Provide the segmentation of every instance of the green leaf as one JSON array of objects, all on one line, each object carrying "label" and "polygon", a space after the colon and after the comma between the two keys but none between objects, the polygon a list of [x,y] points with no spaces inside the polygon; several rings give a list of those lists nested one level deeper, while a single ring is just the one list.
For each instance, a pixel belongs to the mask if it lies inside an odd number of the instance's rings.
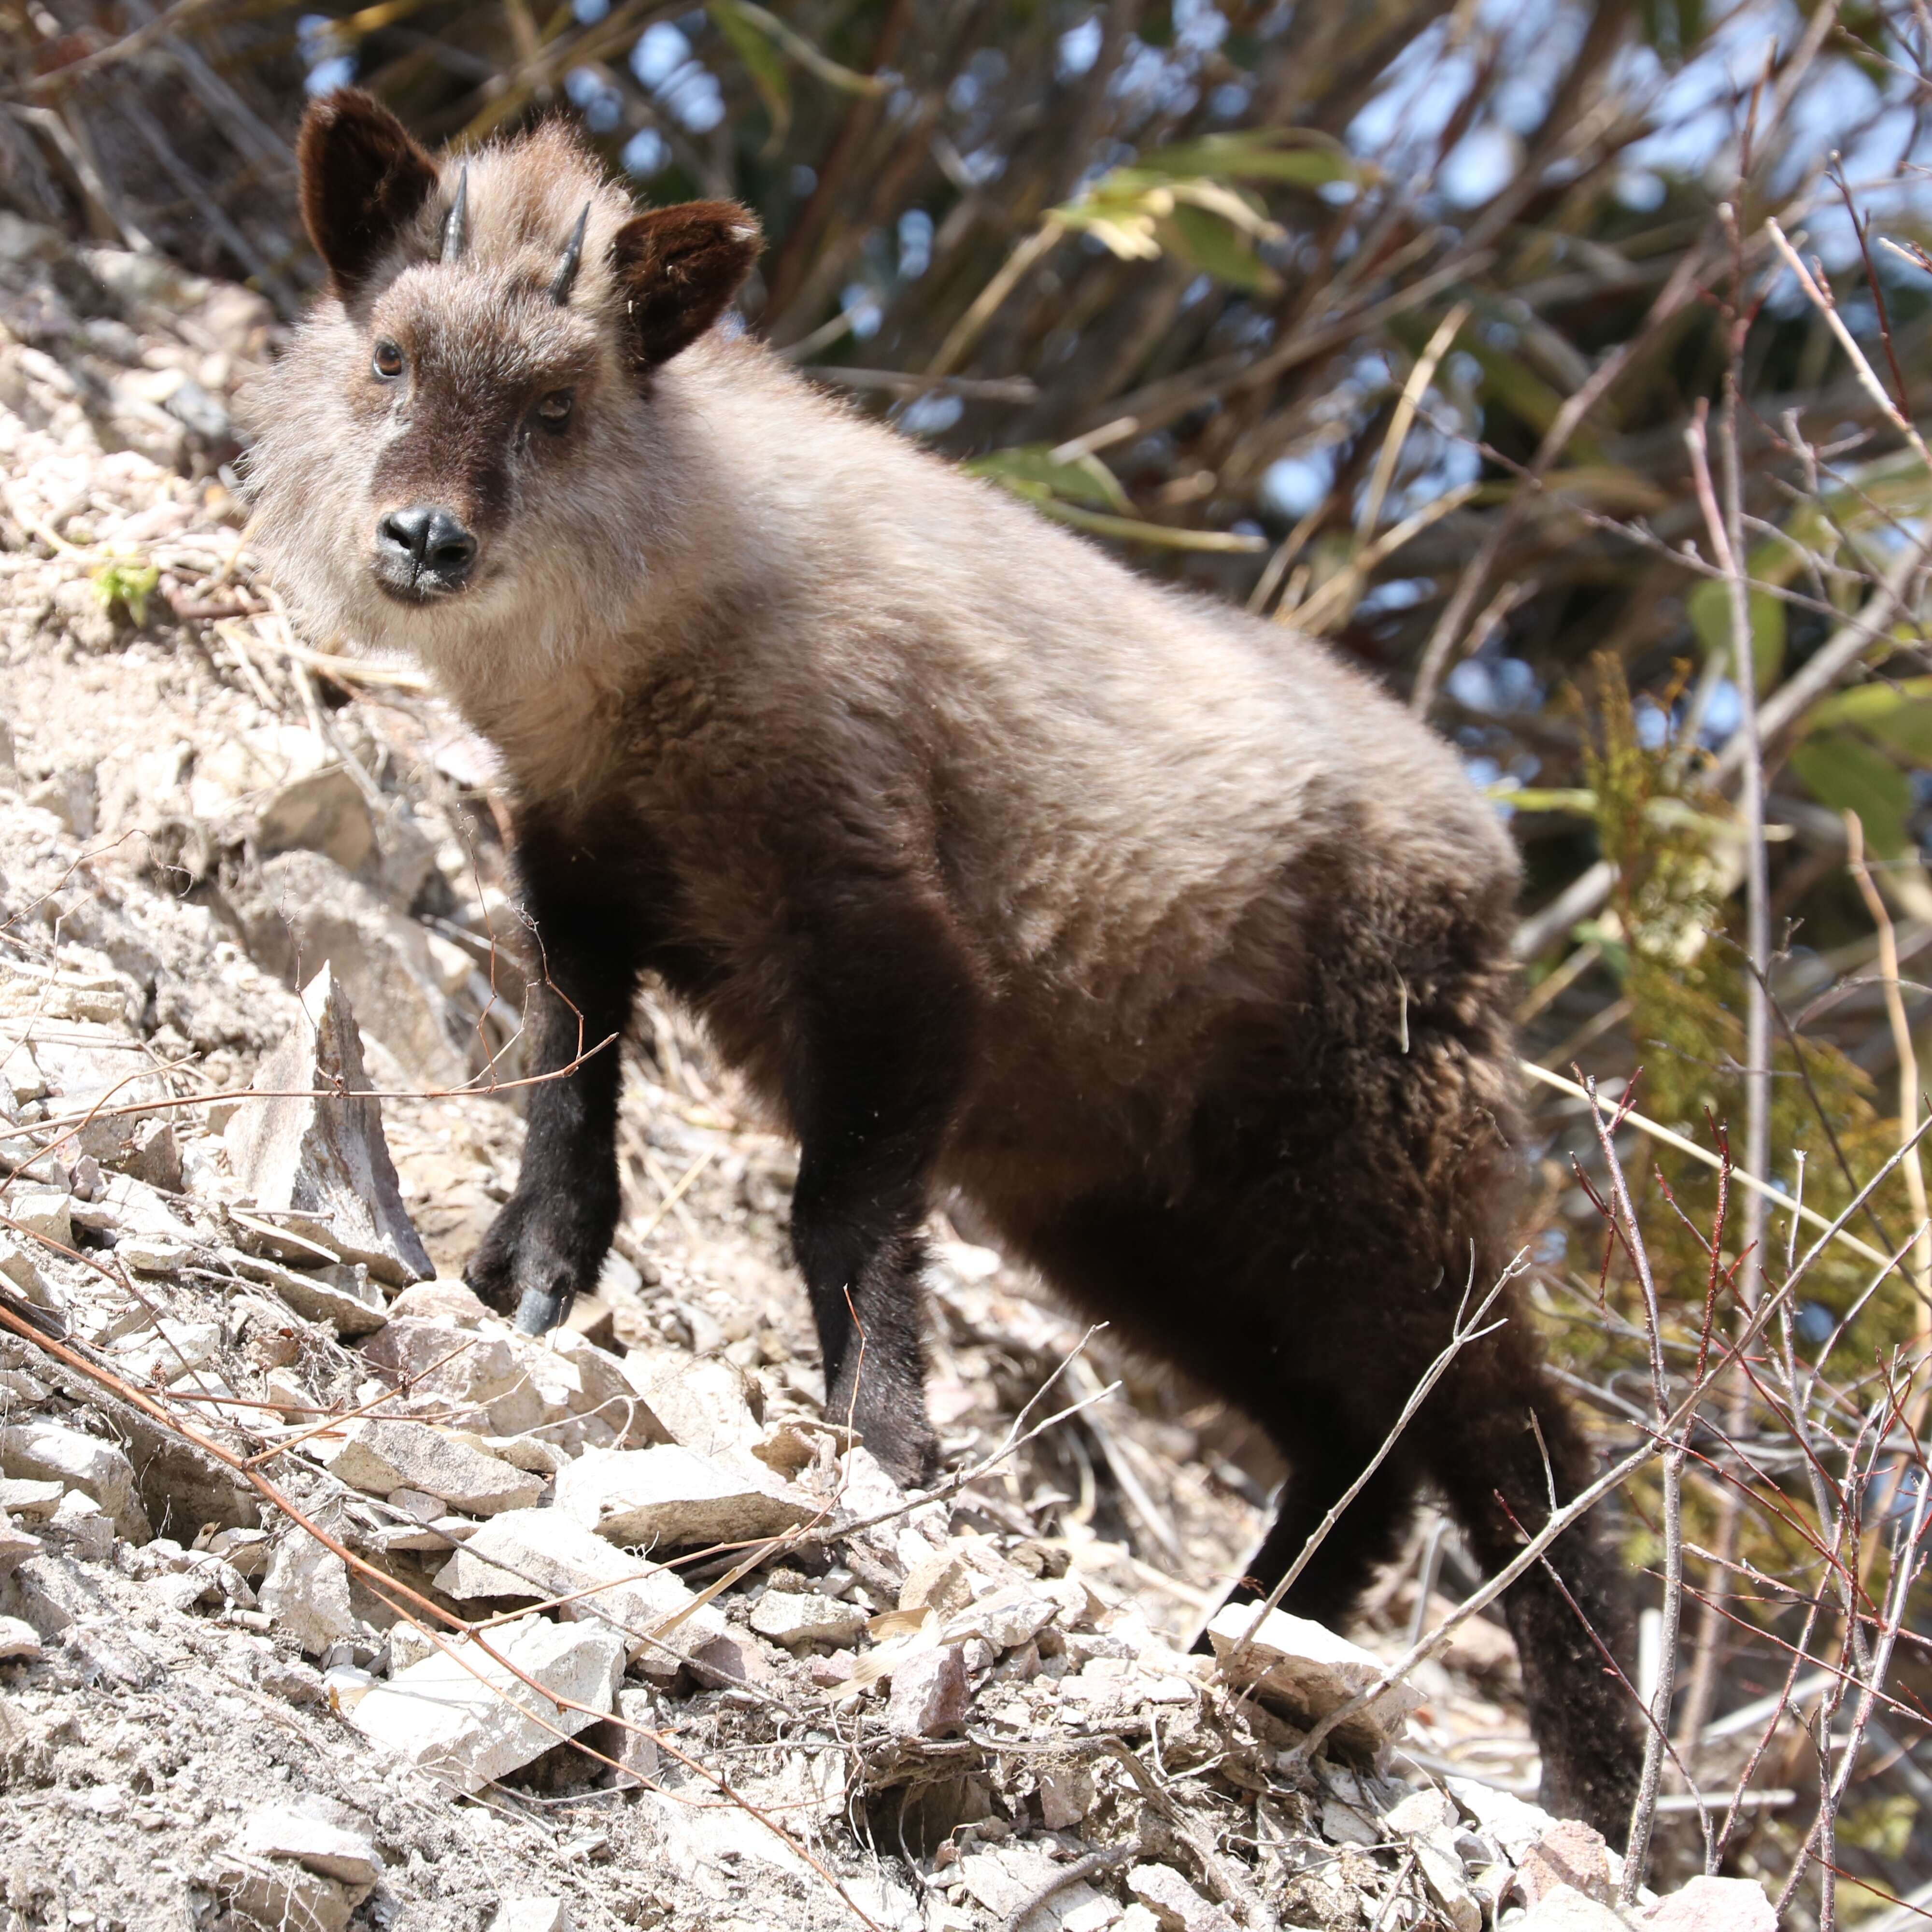
[{"label": "green leaf", "polygon": [[778,152],[789,131],[791,117],[790,83],[784,63],[772,40],[742,10],[736,0],[709,0],[706,12],[744,66],[766,107],[771,130],[764,151],[767,158]]},{"label": "green leaf", "polygon": [[1912,847],[1905,824],[1912,802],[1910,788],[1905,776],[1880,751],[1846,731],[1816,735],[1793,751],[1789,763],[1818,801],[1834,810],[1857,812],[1863,824],[1867,844],[1879,857],[1902,857]]},{"label": "green leaf", "polygon": [[[1784,658],[1786,638],[1785,602],[1772,593],[1753,587],[1748,591],[1748,613],[1750,625],[1756,691],[1762,696],[1776,683]],[[1724,580],[1712,579],[1700,584],[1686,602],[1694,629],[1707,655],[1720,653],[1728,660],[1732,652],[1731,620],[1729,586]]]},{"label": "green leaf", "polygon": [[1234,288],[1252,292],[1273,292],[1280,286],[1279,279],[1260,258],[1250,240],[1221,218],[1197,206],[1178,202],[1165,225],[1165,235],[1174,253],[1195,268]]},{"label": "green leaf", "polygon": [[1324,137],[1295,130],[1250,130],[1209,136],[1199,140],[1152,150],[1132,163],[1129,170],[1151,182],[1173,182],[1190,178],[1269,181],[1315,188],[1336,181],[1360,182],[1365,170],[1340,148],[1323,144]]},{"label": "green leaf", "polygon": [[1932,766],[1932,676],[1902,681],[1896,686],[1874,683],[1836,694],[1817,702],[1810,710],[1808,721],[1814,728],[1854,724],[1917,763]]},{"label": "green leaf", "polygon": [[[1748,574],[1760,582],[1790,584],[1806,572],[1808,551],[1849,563],[1861,562],[1882,569],[1892,555],[1888,549],[1865,540],[1873,532],[1892,537],[1897,523],[1923,516],[1932,509],[1932,479],[1913,452],[1907,449],[1886,454],[1846,471],[1845,487],[1826,487],[1816,498],[1807,497],[1794,506],[1784,527],[1788,540],[1766,538],[1751,550]],[[1841,557],[1846,536],[1852,539],[1855,555]]]},{"label": "green leaf", "polygon": [[118,603],[124,608],[137,628],[146,624],[148,598],[158,586],[160,574],[158,568],[150,563],[116,560],[103,565],[92,573],[90,580],[104,608],[111,611]]},{"label": "green leaf", "polygon": [[[1455,346],[1472,355],[1483,368],[1484,394],[1540,434],[1548,431],[1565,400],[1556,388],[1533,371],[1519,356],[1491,343],[1480,328],[1466,328],[1459,333]],[[1600,460],[1601,451],[1594,436],[1581,428],[1571,436],[1571,446],[1581,461],[1593,464]]]},{"label": "green leaf", "polygon": [[1597,794],[1588,788],[1541,788],[1496,784],[1484,788],[1485,795],[1499,802],[1508,802],[1520,812],[1531,814],[1558,813],[1588,814],[1594,812],[1598,804]]},{"label": "green leaf", "polygon": [[1666,62],[1673,64],[1689,57],[1703,37],[1706,25],[1702,0],[1644,0],[1640,10],[1643,38]]},{"label": "green leaf", "polygon": [[728,14],[736,22],[738,31],[762,38],[776,45],[824,82],[845,92],[874,96],[886,92],[892,83],[881,76],[863,75],[831,59],[806,36],[753,0],[709,0],[707,10],[736,50],[743,52],[738,33],[725,25]]},{"label": "green leaf", "polygon": [[1078,505],[1104,503],[1112,512],[1131,512],[1132,504],[1112,473],[1091,454],[1072,463],[1055,460],[1048,446],[1034,444],[995,452],[962,466],[970,472],[998,482],[1051,518],[1100,536],[1168,548],[1214,552],[1252,552],[1268,548],[1265,537],[1166,526],[1143,520],[1129,514],[1107,514]]},{"label": "green leaf", "polygon": [[1122,514],[1131,512],[1132,504],[1118,480],[1096,456],[1089,455],[1072,462],[1055,460],[1047,444],[1012,446],[970,461],[964,466],[969,472],[996,481],[1032,500],[1055,498],[1096,506]]}]

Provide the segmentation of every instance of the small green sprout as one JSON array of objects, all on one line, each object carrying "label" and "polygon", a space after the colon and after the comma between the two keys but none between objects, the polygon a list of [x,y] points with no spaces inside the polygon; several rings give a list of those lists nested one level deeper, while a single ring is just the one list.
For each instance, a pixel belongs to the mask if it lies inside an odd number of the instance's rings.
[{"label": "small green sprout", "polygon": [[117,604],[124,606],[136,628],[146,624],[148,598],[158,586],[160,572],[154,565],[129,560],[114,560],[104,564],[92,573],[90,580],[104,608],[111,612]]}]

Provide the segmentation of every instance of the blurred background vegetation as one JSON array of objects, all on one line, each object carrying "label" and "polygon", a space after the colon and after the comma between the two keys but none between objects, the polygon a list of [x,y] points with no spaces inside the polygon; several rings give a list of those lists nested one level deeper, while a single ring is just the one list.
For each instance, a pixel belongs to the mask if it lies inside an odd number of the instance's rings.
[{"label": "blurred background vegetation", "polygon": [[[1932,970],[1932,680],[1923,568],[1932,476],[1910,422],[1930,378],[1932,17],[1912,0],[406,0],[307,9],[261,0],[0,0],[0,201],[21,215],[251,284],[291,320],[320,277],[296,214],[291,142],[305,95],[351,82],[375,92],[428,141],[464,145],[564,112],[644,199],[732,195],[758,211],[770,243],[743,321],[818,380],[1158,574],[1324,637],[1449,734],[1520,835],[1526,859],[1524,1054],[1564,1078],[1575,1070],[1705,1150],[1754,1137],[1766,1180],[1835,1216],[1918,1121]],[[1829,1454],[1760,1385],[1740,1382],[1704,1430],[1686,1491],[1688,1734],[1719,1708],[1778,1688],[1824,1546],[1862,1547],[1881,1588],[1884,1534],[1924,1481],[1925,1193],[1915,1150],[1866,1200],[1793,1297],[1780,1345],[1827,1377]],[[1564,1372],[1610,1432],[1642,1426],[1652,1388],[1636,1276],[1624,1257],[1602,1280],[1601,1164],[1586,1101],[1546,1083],[1534,1089],[1539,1186],[1529,1236]],[[1622,1136],[1677,1373],[1700,1347],[1719,1184],[1706,1162],[1628,1131]],[[1870,1912],[1932,1880],[1932,1782],[1900,1736],[1848,1794],[1834,1855]],[[1714,1333],[1783,1268],[1798,1222],[1774,1202],[1754,1221],[1734,1196],[1721,1228]],[[1922,1640],[1898,1656],[1893,1694],[1922,1713],[1932,1675]],[[1655,1484],[1627,1512],[1632,1554],[1660,1561]],[[1811,1813],[1768,1808],[1750,1828],[1794,1848]],[[1772,1042],[1756,1121],[1747,1068],[1756,1025]],[[1801,1474],[1808,1458],[1838,1472],[1839,1517]],[[1750,582],[1733,600],[1724,535]]]}]

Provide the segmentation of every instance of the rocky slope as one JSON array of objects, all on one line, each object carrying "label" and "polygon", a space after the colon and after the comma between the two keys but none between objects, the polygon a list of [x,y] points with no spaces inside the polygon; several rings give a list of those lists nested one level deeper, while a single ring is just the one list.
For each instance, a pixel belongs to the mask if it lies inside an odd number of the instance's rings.
[{"label": "rocky slope", "polygon": [[[0,1928],[478,1928],[814,1926],[1192,1932],[1226,1927],[1609,1926],[1615,1862],[1591,1833],[1538,1813],[1507,1636],[1481,1621],[1306,1756],[1306,1726],[1374,1680],[1417,1615],[1417,1562],[1389,1579],[1358,1648],[1293,1619],[1218,1621],[1214,1658],[1186,1645],[1254,1530],[1273,1469],[1246,1430],[1078,1329],[943,1216],[934,1226],[933,1403],[950,1472],[933,1492],[906,1494],[829,1418],[782,1228],[792,1159],[676,1016],[650,1008],[629,1059],[622,1135],[629,1210],[598,1296],[542,1343],[514,1336],[461,1286],[460,1265],[515,1174],[520,969],[486,754],[406,671],[349,665],[294,633],[248,559],[231,487],[232,388],[271,346],[268,312],[243,290],[193,281],[154,257],[82,250],[0,214]],[[1755,1886],[1717,1881],[1635,1916],[1658,1927],[1768,1919]]]}]

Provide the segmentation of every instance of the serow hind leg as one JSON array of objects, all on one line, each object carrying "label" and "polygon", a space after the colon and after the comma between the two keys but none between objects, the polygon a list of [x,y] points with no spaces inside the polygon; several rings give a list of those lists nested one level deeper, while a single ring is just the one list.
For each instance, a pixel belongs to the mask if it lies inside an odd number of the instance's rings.
[{"label": "serow hind leg", "polygon": [[[1290,1414],[1261,1418],[1291,1463],[1269,1532],[1227,1594],[1228,1602],[1252,1602],[1268,1596],[1300,1557],[1312,1534],[1368,1464],[1378,1444],[1346,1426],[1333,1403],[1315,1392],[1295,1396]],[[1406,1466],[1392,1458],[1374,1474],[1328,1530],[1282,1600],[1282,1609],[1340,1631],[1377,1569],[1394,1556],[1414,1504],[1414,1480]]]},{"label": "serow hind leg", "polygon": [[[1503,1598],[1503,1607],[1519,1653],[1531,1726],[1542,1757],[1542,1802],[1558,1815],[1581,1817],[1618,1847],[1624,1842],[1640,1766],[1640,1719],[1633,1694],[1610,1664],[1613,1657],[1628,1676],[1631,1661],[1628,1593],[1619,1564],[1587,1516],[1550,1546],[1546,1562],[1528,1569]],[[1438,1392],[1444,1405],[1430,1417],[1435,1468],[1486,1574],[1504,1567],[1547,1518],[1551,1480],[1559,1505],[1586,1485],[1592,1472],[1587,1444],[1527,1341],[1512,1325],[1458,1363]]]},{"label": "serow hind leg", "polygon": [[868,1449],[900,1480],[916,1484],[930,1478],[936,1447],[926,1411],[920,1274],[922,1255],[917,1237],[903,1225],[867,1227],[857,1220],[824,1214],[803,1198],[794,1205],[794,1243],[806,1282],[820,1344],[826,1390],[826,1418],[854,1428]]}]

